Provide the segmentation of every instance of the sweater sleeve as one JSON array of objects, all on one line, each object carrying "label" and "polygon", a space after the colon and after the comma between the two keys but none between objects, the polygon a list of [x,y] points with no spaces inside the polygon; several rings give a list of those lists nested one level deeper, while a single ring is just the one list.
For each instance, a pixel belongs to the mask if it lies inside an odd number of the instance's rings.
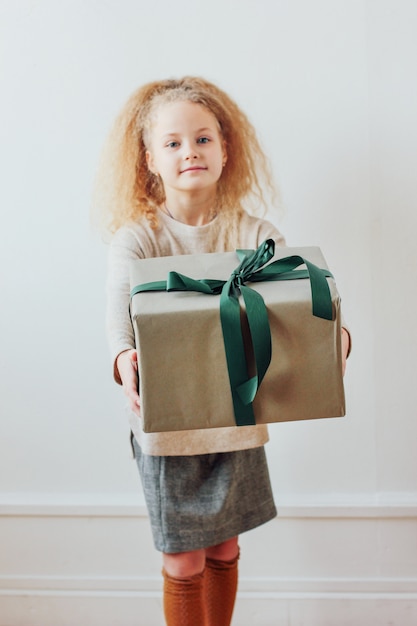
[{"label": "sweater sleeve", "polygon": [[113,364],[114,378],[118,384],[122,384],[117,370],[116,363],[117,356],[122,352],[129,349],[135,348],[134,334],[129,311],[130,299],[130,280],[129,269],[130,261],[143,257],[136,239],[132,232],[127,229],[121,229],[114,236],[110,246],[108,257],[108,268],[106,290],[107,299],[106,320],[106,332]]},{"label": "sweater sleeve", "polygon": [[267,239],[274,239],[276,246],[285,246],[286,244],[285,238],[281,232],[271,223],[265,220],[261,224],[259,233],[258,238],[258,246]]},{"label": "sweater sleeve", "polygon": [[237,247],[243,248],[254,249],[256,248],[268,239],[274,239],[276,246],[286,246],[285,238],[275,225],[274,225],[269,221],[252,216],[245,212],[244,212],[241,217],[239,224],[238,241],[239,242]]}]

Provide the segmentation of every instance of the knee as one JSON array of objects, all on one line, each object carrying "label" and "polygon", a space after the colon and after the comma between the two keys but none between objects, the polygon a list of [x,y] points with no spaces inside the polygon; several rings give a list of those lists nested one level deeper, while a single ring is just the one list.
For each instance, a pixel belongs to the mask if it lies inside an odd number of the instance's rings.
[{"label": "knee", "polygon": [[238,538],[236,537],[215,546],[210,547],[205,550],[207,558],[224,561],[231,561],[237,558],[239,554]]},{"label": "knee", "polygon": [[169,576],[179,578],[186,578],[200,573],[204,570],[205,564],[205,550],[198,550],[189,552],[170,554],[163,553],[163,565],[165,570]]}]

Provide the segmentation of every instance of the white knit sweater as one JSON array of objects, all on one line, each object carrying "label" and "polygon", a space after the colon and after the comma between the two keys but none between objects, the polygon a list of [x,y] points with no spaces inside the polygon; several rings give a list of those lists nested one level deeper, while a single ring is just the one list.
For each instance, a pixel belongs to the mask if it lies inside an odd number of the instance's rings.
[{"label": "white knit sweater", "polygon": [[[226,223],[221,213],[212,221],[204,226],[191,226],[172,219],[161,211],[158,213],[159,225],[158,229],[152,229],[147,219],[121,228],[114,236],[110,245],[107,287],[107,332],[114,369],[115,380],[120,384],[120,379],[115,364],[117,356],[123,351],[135,347],[133,330],[129,314],[130,285],[129,280],[130,261],[142,258],[188,254],[225,252],[233,250],[230,241],[230,232],[234,232],[235,248],[255,249],[268,238],[274,239],[277,245],[285,245],[284,239],[280,232],[268,221],[253,217],[246,213],[237,218],[231,228]],[[144,453],[165,456],[202,454],[246,449],[263,445],[269,439],[266,425],[158,433],[144,433],[141,426],[141,420],[131,411],[129,419],[131,428]]]}]

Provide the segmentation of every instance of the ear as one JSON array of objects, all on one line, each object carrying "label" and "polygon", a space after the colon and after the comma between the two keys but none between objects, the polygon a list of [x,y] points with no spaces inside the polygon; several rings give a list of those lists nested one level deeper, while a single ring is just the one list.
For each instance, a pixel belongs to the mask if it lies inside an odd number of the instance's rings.
[{"label": "ear", "polygon": [[156,175],[157,173],[155,169],[155,166],[153,157],[150,151],[148,149],[145,154],[146,158],[146,160],[149,171]]},{"label": "ear", "polygon": [[226,164],[227,160],[227,154],[226,143],[223,139],[223,146],[222,144],[223,151],[222,149],[223,155],[223,168]]}]

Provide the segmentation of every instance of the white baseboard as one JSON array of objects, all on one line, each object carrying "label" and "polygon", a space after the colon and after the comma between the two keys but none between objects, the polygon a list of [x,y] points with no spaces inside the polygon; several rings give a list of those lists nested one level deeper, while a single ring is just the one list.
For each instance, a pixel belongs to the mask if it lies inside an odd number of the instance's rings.
[{"label": "white baseboard", "polygon": [[[232,626],[414,626],[417,622],[417,594],[391,593],[367,593],[253,592],[239,591],[237,598]],[[23,591],[0,595],[0,626],[163,626],[162,596],[160,592],[119,591],[115,592],[100,592],[62,591],[55,593],[44,591]]]},{"label": "white baseboard", "polygon": [[[340,517],[367,518],[417,518],[417,492],[382,492],[381,493],[341,494],[336,493],[315,495],[309,494],[284,495],[276,494],[275,499],[278,507],[279,517],[294,518],[307,517],[334,518]],[[143,495],[128,493],[70,493],[64,494],[50,493],[0,492],[0,517],[8,515],[27,516],[51,516],[60,517],[64,516],[125,517],[138,517],[147,516]]]},{"label": "white baseboard", "polygon": [[[239,592],[242,597],[258,596],[303,598],[308,597],[357,598],[387,598],[392,596],[417,599],[417,576],[413,578],[309,578],[284,578],[260,577],[254,578],[240,577]],[[125,595],[159,597],[161,589],[161,577],[144,577],[136,576],[128,577],[42,576],[0,576],[0,595],[21,595],[29,593],[55,595],[67,595],[114,596]]]},{"label": "white baseboard", "polygon": [[[277,494],[275,498],[279,511],[279,517],[291,518],[308,517],[333,518],[417,518],[417,492],[381,492],[380,493],[348,494],[322,494],[318,496],[311,494],[282,495]],[[128,493],[69,493],[65,494],[49,493],[0,492],[0,517],[9,515],[26,516],[88,516],[141,517],[147,515],[143,495]]]},{"label": "white baseboard", "polygon": [[[240,565],[241,576],[233,626],[416,626],[417,619],[417,494],[328,495],[319,499],[310,496],[276,497],[280,517],[269,524],[241,537],[242,557]],[[160,556],[153,550],[146,509],[142,500],[134,494],[4,494],[0,495],[0,626],[162,626]]]}]

